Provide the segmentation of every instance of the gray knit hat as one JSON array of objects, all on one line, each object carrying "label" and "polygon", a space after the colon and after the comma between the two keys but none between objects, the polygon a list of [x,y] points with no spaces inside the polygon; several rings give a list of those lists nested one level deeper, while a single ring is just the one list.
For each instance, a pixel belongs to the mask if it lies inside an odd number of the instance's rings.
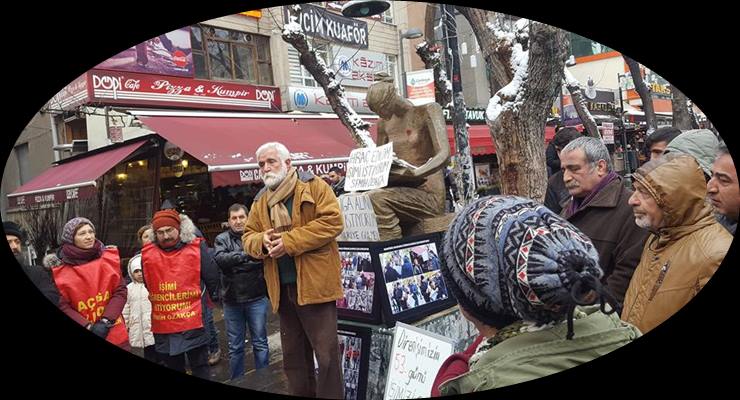
[{"label": "gray knit hat", "polygon": [[85,225],[90,225],[95,231],[95,227],[91,221],[86,218],[82,217],[75,217],[67,222],[64,226],[61,239],[63,243],[74,244],[74,237],[76,233],[80,226]]},{"label": "gray knit hat", "polygon": [[572,318],[575,306],[585,304],[582,298],[593,290],[599,295],[603,306],[605,297],[615,310],[613,296],[603,290],[599,281],[603,273],[598,264],[598,255],[591,241],[575,227],[543,206],[527,199],[513,196],[491,196],[474,201],[459,213],[446,233],[443,241],[442,254],[445,261],[441,269],[445,282],[464,309],[482,322],[500,329],[518,320],[533,322],[539,325],[569,318],[569,337],[572,337]]}]

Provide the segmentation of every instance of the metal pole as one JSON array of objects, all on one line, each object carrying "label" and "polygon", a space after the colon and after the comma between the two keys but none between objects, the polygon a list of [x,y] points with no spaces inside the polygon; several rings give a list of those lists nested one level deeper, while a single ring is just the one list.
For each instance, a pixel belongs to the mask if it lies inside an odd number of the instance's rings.
[{"label": "metal pole", "polygon": [[[624,105],[623,101],[621,81],[624,76],[622,74],[618,74],[619,105],[620,117],[620,122],[622,137],[624,157],[625,171],[625,177],[628,177],[631,173],[631,167],[629,157],[629,153],[627,150],[627,141],[626,130],[624,124]],[[631,188],[631,179],[627,178],[625,181],[627,187]]]},{"label": "metal pole", "polygon": [[403,99],[407,98],[406,76],[404,56],[403,45],[403,41],[402,30],[398,30],[399,36],[399,62],[401,70],[401,91]]},{"label": "metal pole", "polygon": [[60,160],[59,150],[57,150],[57,146],[59,145],[58,140],[58,132],[57,130],[55,114],[51,112],[49,112],[51,132],[52,138],[52,145],[54,160],[55,162]]},{"label": "metal pole", "polygon": [[468,134],[465,103],[462,88],[459,53],[458,52],[457,27],[454,14],[456,6],[440,4],[444,20],[444,34],[447,45],[445,50],[450,79],[452,80],[452,95],[453,109],[451,113],[455,134],[456,155],[455,156],[459,198],[466,204],[473,199],[475,192],[475,182]]}]

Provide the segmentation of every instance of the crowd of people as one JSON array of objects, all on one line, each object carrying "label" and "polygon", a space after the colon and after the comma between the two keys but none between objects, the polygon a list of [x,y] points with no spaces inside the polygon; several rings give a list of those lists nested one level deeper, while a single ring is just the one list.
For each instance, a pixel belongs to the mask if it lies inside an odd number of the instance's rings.
[{"label": "crowd of people", "polygon": [[[710,131],[656,132],[648,142],[652,158],[627,178],[616,173],[604,142],[563,128],[554,139],[560,167],[549,179],[545,205],[516,196],[493,196],[476,199],[457,214],[444,237],[439,257],[433,247],[381,254],[383,272],[394,314],[449,296],[456,298],[462,314],[476,326],[480,335],[465,352],[453,355],[442,365],[431,395],[466,393],[523,382],[576,366],[624,345],[655,328],[689,302],[704,287],[722,262],[736,231],[740,198],[736,168],[726,146]],[[344,299],[344,290],[373,288],[368,279],[369,260],[340,256],[336,240],[344,225],[334,188],[311,173],[295,170],[287,147],[274,141],[260,147],[256,154],[264,186],[250,207],[236,203],[226,211],[229,229],[219,235],[210,249],[189,217],[165,206],[137,233],[142,250],[129,260],[125,279],[117,248],[99,241],[94,223],[81,216],[69,220],[60,233],[62,246],[43,260],[46,269],[23,262],[23,230],[13,222],[3,222],[8,244],[29,277],[48,299],[86,330],[121,348],[142,351],[146,359],[206,379],[219,349],[209,303],[223,303],[231,378],[245,374],[245,338],[249,330],[256,368],[264,368],[270,363],[266,329],[268,309],[279,316],[284,371],[291,394],[305,397],[344,398],[342,371],[349,359],[340,353],[337,332],[337,302]]]}]

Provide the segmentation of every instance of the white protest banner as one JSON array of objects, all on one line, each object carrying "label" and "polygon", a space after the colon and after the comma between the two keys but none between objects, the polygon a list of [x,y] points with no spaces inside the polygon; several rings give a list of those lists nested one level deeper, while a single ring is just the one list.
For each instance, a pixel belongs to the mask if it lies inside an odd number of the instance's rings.
[{"label": "white protest banner", "polygon": [[349,193],[340,195],[338,198],[344,219],[344,231],[337,237],[336,241],[379,241],[379,235],[376,216],[369,197],[366,193]]},{"label": "white protest banner", "polygon": [[393,159],[393,151],[392,142],[385,145],[373,148],[364,148],[356,149],[351,152],[347,165],[347,171],[345,179],[345,191],[348,192],[370,190],[387,186],[391,166]]},{"label": "white protest banner", "polygon": [[404,399],[430,397],[433,382],[441,365],[454,352],[454,346],[452,340],[416,327],[415,327],[397,321],[393,342],[386,386],[385,387],[384,400],[393,399]]}]

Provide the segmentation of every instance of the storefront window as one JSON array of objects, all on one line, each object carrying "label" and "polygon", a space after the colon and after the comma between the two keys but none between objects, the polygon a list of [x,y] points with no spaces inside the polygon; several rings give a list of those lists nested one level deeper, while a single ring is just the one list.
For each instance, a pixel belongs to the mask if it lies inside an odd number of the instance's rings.
[{"label": "storefront window", "polygon": [[156,174],[156,163],[154,159],[155,151],[149,151],[122,162],[101,178],[102,182],[98,193],[100,209],[99,221],[96,225],[98,236],[104,244],[117,246],[123,260],[132,256],[141,248],[137,238],[137,232],[140,227],[149,223],[153,215],[153,204]]},{"label": "storefront window", "polygon": [[227,80],[241,81],[256,84],[273,85],[273,77],[270,54],[269,37],[248,33],[200,25],[191,27],[191,38],[196,77],[204,79]]}]

